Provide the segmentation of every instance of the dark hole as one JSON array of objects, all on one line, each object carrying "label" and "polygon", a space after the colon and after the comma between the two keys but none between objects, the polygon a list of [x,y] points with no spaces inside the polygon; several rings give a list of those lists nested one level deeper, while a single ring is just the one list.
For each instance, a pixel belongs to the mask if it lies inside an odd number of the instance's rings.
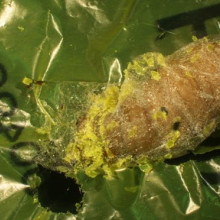
[{"label": "dark hole", "polygon": [[210,148],[213,146],[218,146],[220,143],[220,137],[210,137],[206,139],[202,142],[202,145],[209,146],[210,146]]},{"label": "dark hole", "polygon": [[[181,157],[176,158],[172,159],[169,159],[165,160],[165,162],[171,165],[178,165],[182,163],[186,162],[190,160],[203,161],[209,160],[212,158],[220,157],[220,150],[218,149],[211,151],[204,154],[196,155],[190,152],[188,154]],[[210,149],[211,149],[216,146],[218,146],[220,142],[220,138],[219,137],[211,136],[205,140],[200,144],[204,146],[210,147]]]},{"label": "dark hole", "polygon": [[38,197],[39,201],[43,207],[47,208],[54,212],[58,213],[63,212],[63,213],[70,212],[74,214],[78,213],[77,212],[76,207],[76,203],[80,203],[82,200],[83,194],[80,190],[80,186],[76,183],[74,179],[68,178],[63,174],[43,168],[44,167],[39,167],[39,174],[38,174],[41,178],[41,183],[37,190],[38,192]]},{"label": "dark hole", "polygon": [[211,159],[212,158],[220,157],[220,150],[213,150],[213,151],[205,153],[205,154],[198,155],[194,155],[194,154],[190,152],[186,155],[176,158],[172,159],[169,159],[165,160],[166,163],[172,165],[179,165],[186,162],[190,160],[201,161],[206,161]]},{"label": "dark hole", "polygon": [[2,86],[7,80],[7,72],[4,66],[0,63],[0,86]]},{"label": "dark hole", "polygon": [[204,179],[208,181],[211,185],[216,185],[220,183],[220,172],[211,173],[209,172],[201,172],[202,175]]},{"label": "dark hole", "polygon": [[161,111],[165,112],[168,116],[168,109],[167,111],[166,107],[161,107]]},{"label": "dark hole", "polygon": [[179,120],[177,123],[176,121],[173,125],[173,130],[175,130],[175,131],[179,129],[180,125],[180,124]]}]

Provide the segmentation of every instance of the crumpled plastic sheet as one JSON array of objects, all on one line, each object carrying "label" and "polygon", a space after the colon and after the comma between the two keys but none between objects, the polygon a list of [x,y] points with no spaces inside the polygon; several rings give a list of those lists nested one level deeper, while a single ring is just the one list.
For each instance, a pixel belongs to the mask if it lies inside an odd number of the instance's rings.
[{"label": "crumpled plastic sheet", "polygon": [[[150,51],[159,51],[165,55],[171,53],[182,46],[190,42],[193,34],[199,37],[205,34],[219,34],[219,15],[215,10],[219,8],[219,1],[180,0],[176,1],[138,1],[134,0],[122,1],[73,1],[65,0],[48,1],[2,0],[0,4],[0,174],[0,219],[8,219],[94,219],[147,219],[151,220],[168,219],[184,219],[215,220],[219,219],[220,203],[219,175],[220,169],[219,151],[197,156],[186,156],[177,160],[159,164],[147,175],[136,169],[117,170],[117,177],[113,180],[106,180],[100,176],[94,179],[81,174],[78,179],[84,192],[83,205],[77,216],[69,213],[54,213],[45,209],[37,202],[33,202],[33,196],[27,193],[29,186],[24,180],[24,176],[37,167],[33,162],[37,157],[40,143],[48,144],[47,136],[35,131],[45,123],[45,115],[40,107],[44,106],[48,114],[53,116],[58,114],[63,105],[67,105],[66,112],[56,119],[67,123],[75,111],[79,112],[86,107],[82,93],[77,93],[76,85],[84,84],[87,92],[94,88],[102,88],[107,82],[120,84],[123,79],[123,71],[126,67],[128,62],[138,55]],[[74,130],[69,124],[52,131],[51,137],[63,136],[66,143]],[[21,83],[24,77],[34,79],[35,92]],[[205,21],[201,23],[193,23],[188,20],[195,20],[198,16]],[[211,139],[215,146],[219,145],[219,136]],[[57,162],[55,157],[54,161],[46,166],[51,168]],[[206,17],[202,9],[206,10]],[[70,102],[69,97],[74,98]],[[40,103],[35,102],[40,99]]]}]

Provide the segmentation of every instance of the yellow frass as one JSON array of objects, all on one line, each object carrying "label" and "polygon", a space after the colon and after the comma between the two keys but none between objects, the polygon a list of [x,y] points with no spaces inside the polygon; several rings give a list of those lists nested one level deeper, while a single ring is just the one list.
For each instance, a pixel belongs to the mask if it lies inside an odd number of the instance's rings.
[{"label": "yellow frass", "polygon": [[76,174],[78,169],[83,169],[88,176],[92,177],[96,177],[101,172],[105,171],[109,175],[110,172],[107,165],[108,162],[113,156],[108,148],[107,149],[108,143],[106,139],[106,129],[112,129],[117,126],[117,122],[112,121],[106,128],[105,124],[104,126],[106,117],[114,111],[118,102],[119,88],[114,85],[107,87],[105,91],[101,94],[94,97],[93,102],[90,108],[85,121],[83,125],[83,128],[79,130],[75,137],[75,141],[67,146],[66,150],[66,154],[65,158],[66,162],[70,163],[72,162],[76,164],[74,167]]}]

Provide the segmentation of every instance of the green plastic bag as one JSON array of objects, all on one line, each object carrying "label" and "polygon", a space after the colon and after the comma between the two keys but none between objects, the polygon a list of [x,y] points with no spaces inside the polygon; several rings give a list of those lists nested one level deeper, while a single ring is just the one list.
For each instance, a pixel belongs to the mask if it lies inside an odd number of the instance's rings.
[{"label": "green plastic bag", "polygon": [[[139,220],[181,219],[215,220],[219,219],[220,205],[219,188],[220,184],[219,175],[220,163],[219,150],[211,151],[220,145],[218,132],[204,143],[205,147],[201,148],[197,155],[190,154],[177,159],[157,164],[149,174],[145,174],[137,168],[131,168],[118,170],[114,179],[108,180],[100,176],[91,179],[83,173],[79,173],[76,184],[74,179],[66,178],[61,174],[54,172],[57,166],[62,167],[57,158],[63,153],[52,148],[54,143],[48,141],[48,135],[41,130],[46,120],[55,120],[60,122],[58,127],[54,126],[50,128],[50,139],[57,143],[67,143],[74,132],[71,122],[87,108],[87,97],[88,91],[99,91],[108,83],[120,84],[123,80],[123,71],[131,60],[137,56],[149,51],[160,52],[167,55],[192,41],[193,34],[199,38],[206,35],[220,34],[220,0],[120,0],[105,1],[82,0],[35,0],[31,1],[21,0],[1,0],[0,5],[0,219],[9,220],[82,219],[91,220],[118,219]],[[44,157],[39,157],[39,149],[43,149]],[[63,137],[62,142],[56,137]]]}]

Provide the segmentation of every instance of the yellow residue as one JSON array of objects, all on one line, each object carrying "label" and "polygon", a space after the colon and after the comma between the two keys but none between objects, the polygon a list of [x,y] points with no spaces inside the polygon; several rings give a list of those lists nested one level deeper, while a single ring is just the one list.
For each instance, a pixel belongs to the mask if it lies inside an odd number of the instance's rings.
[{"label": "yellow residue", "polygon": [[163,120],[167,120],[167,113],[164,111],[156,111],[158,112],[154,112],[153,116],[152,116],[154,120],[163,119]]},{"label": "yellow residue", "polygon": [[137,126],[133,126],[132,128],[128,130],[128,137],[130,138],[134,138],[136,135],[138,131],[138,127]]},{"label": "yellow residue", "polygon": [[191,78],[193,78],[192,74],[188,71],[187,72],[186,70],[185,75]]},{"label": "yellow residue", "polygon": [[24,27],[20,26],[16,27],[22,32],[24,31]]},{"label": "yellow residue", "polygon": [[165,59],[165,57],[161,54],[157,54],[157,60],[158,64],[162,66],[166,66]]},{"label": "yellow residue", "polygon": [[102,160],[95,160],[97,161],[92,161],[94,162],[90,165],[85,167],[84,170],[86,175],[92,178],[94,178],[98,175],[100,174],[99,168],[100,169],[101,169],[101,165],[102,167],[104,161]]},{"label": "yellow residue", "polygon": [[172,158],[172,154],[168,153],[164,156],[164,159],[171,159]]},{"label": "yellow residue", "polygon": [[133,62],[129,62],[127,69],[124,70],[126,80],[127,79],[129,79],[131,77],[135,76],[136,74],[142,76],[144,76],[146,73],[146,66],[143,65],[143,60],[142,62],[141,58],[137,59],[136,58]]},{"label": "yellow residue", "polygon": [[148,67],[154,67],[161,66],[165,66],[165,58],[161,53],[157,53],[149,52],[150,53],[145,53],[143,56],[144,60],[148,65]]},{"label": "yellow residue", "polygon": [[140,169],[141,170],[147,174],[151,171],[153,167],[152,164],[152,162],[151,164],[145,155],[140,155],[137,159],[136,161]]},{"label": "yellow residue", "polygon": [[150,53],[146,53],[140,56],[131,63],[131,62],[129,63],[127,69],[123,72],[125,72],[125,78],[129,78],[129,76],[135,75],[146,76],[150,78],[150,77],[156,80],[158,80],[161,78],[156,70],[160,67],[158,66],[165,66],[165,58],[162,54],[149,52]]},{"label": "yellow residue", "polygon": [[22,83],[28,86],[30,86],[33,82],[33,80],[29,78],[25,77],[24,77],[22,81]]},{"label": "yellow residue", "polygon": [[132,162],[133,161],[132,156],[127,156],[123,158],[117,158],[116,162],[112,164],[108,165],[110,164],[105,163],[101,168],[103,173],[104,173],[104,177],[109,180],[113,179],[115,175],[114,171],[118,169],[123,169],[128,167]]},{"label": "yellow residue", "polygon": [[127,156],[123,158],[120,158],[111,166],[115,169],[119,169],[125,167],[123,168],[127,167],[127,166],[132,160],[132,156],[130,155],[128,156]]},{"label": "yellow residue", "polygon": [[107,154],[109,159],[113,159],[115,156],[109,148],[108,146],[105,146],[104,149],[106,156]]},{"label": "yellow residue", "polygon": [[203,132],[205,136],[207,136],[215,129],[216,123],[217,122],[213,121],[207,125],[204,129]]},{"label": "yellow residue", "polygon": [[113,179],[114,175],[114,170],[107,165],[109,164],[104,164],[102,167],[104,174],[105,174],[104,177],[109,180]]},{"label": "yellow residue", "polygon": [[194,35],[193,34],[192,39],[194,42],[198,41],[198,38]]},{"label": "yellow residue", "polygon": [[172,120],[175,122],[180,122],[181,121],[181,117],[179,116],[176,117]]},{"label": "yellow residue", "polygon": [[186,52],[189,53],[191,53],[194,48],[195,47],[190,46],[186,48]]},{"label": "yellow residue", "polygon": [[64,160],[69,163],[74,163],[74,173],[77,173],[80,169],[84,170],[87,175],[93,178],[100,174],[102,167],[105,164],[104,153],[109,154],[109,158],[107,154],[106,156],[108,159],[112,158],[111,152],[106,150],[108,146],[108,142],[106,139],[105,120],[106,116],[114,111],[118,101],[119,89],[117,86],[108,86],[102,94],[98,95],[94,98],[93,103],[88,112],[86,120],[83,128],[79,130],[75,137],[75,142],[68,145],[65,151],[66,155]]},{"label": "yellow residue", "polygon": [[176,131],[172,130],[168,135],[168,137],[167,135],[168,141],[166,143],[166,148],[170,149],[170,148],[174,147],[176,142],[180,136],[181,134],[179,130],[174,130]]},{"label": "yellow residue", "polygon": [[207,45],[207,47],[209,51],[213,51],[214,49],[214,45],[210,43]]},{"label": "yellow residue", "polygon": [[160,72],[155,71],[151,71],[151,78],[157,81],[159,81],[161,78],[160,74],[158,73]]},{"label": "yellow residue", "polygon": [[106,129],[110,131],[119,126],[119,123],[116,121],[112,120],[107,126]]},{"label": "yellow residue", "polygon": [[208,37],[204,37],[203,39],[205,42],[209,42],[209,41]]},{"label": "yellow residue", "polygon": [[124,83],[121,88],[120,95],[119,93],[118,101],[120,102],[124,101],[124,99],[131,95],[134,90],[134,81],[129,80],[129,81],[124,82]]},{"label": "yellow residue", "polygon": [[137,60],[134,60],[133,63],[132,68],[135,69],[136,74],[140,75],[144,75],[144,70],[143,72],[144,69],[143,68]]},{"label": "yellow residue", "polygon": [[196,62],[199,58],[200,57],[198,53],[196,54],[194,54],[190,59],[191,64],[192,63]]},{"label": "yellow residue", "polygon": [[149,67],[154,67],[155,66],[154,57],[153,56],[148,58],[147,57],[146,61]]}]

